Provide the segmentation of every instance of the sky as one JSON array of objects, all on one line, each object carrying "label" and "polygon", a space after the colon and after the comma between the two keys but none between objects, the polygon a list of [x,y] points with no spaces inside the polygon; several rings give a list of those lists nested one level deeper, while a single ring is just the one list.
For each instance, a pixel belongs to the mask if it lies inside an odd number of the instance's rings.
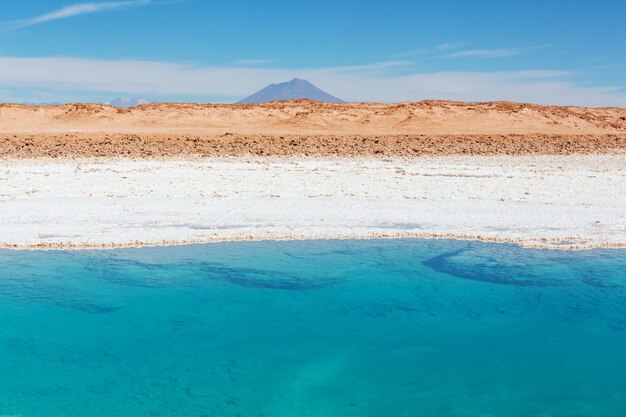
[{"label": "sky", "polygon": [[19,0],[4,3],[0,11],[0,102],[54,103],[59,102],[106,102],[118,96],[143,97],[158,101],[235,102],[270,84],[301,77],[343,100],[391,102],[443,99],[470,101],[506,100],[547,104],[626,107],[626,2],[613,0],[528,0],[524,1],[394,0],[109,0]]}]

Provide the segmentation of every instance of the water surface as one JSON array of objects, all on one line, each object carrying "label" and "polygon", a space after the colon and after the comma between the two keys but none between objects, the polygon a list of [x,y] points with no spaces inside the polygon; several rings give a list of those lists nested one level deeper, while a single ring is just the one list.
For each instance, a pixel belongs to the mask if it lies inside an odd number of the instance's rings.
[{"label": "water surface", "polygon": [[523,249],[514,246],[453,241],[375,241],[241,242],[193,246],[76,252],[0,252],[0,416],[41,417],[229,416],[254,417],[373,416],[623,417],[626,413],[626,250],[570,252]]}]

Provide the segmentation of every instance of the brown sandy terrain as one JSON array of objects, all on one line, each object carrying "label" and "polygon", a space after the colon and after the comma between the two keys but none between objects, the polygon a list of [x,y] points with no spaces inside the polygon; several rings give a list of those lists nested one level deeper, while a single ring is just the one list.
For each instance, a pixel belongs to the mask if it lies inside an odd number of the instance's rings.
[{"label": "brown sandy terrain", "polygon": [[527,154],[626,153],[626,108],[557,107],[505,102],[471,103],[439,101],[391,104],[361,103],[330,104],[300,100],[255,105],[150,104],[131,109],[116,109],[105,105],[75,104],[52,106],[30,106],[0,103],[0,157],[8,158],[49,157],[122,156],[145,157],[199,155],[205,156],[270,155],[380,155],[385,156]]},{"label": "brown sandy terrain", "polygon": [[219,136],[187,135],[94,134],[79,134],[27,135],[0,135],[0,158],[72,157],[130,157],[134,158],[244,156],[396,156],[407,157],[457,155],[559,155],[582,154],[626,154],[626,134],[588,135],[552,135],[542,134],[520,135],[399,135],[362,136],[356,135],[345,136],[295,135],[274,136],[268,135],[241,135],[227,134]]}]

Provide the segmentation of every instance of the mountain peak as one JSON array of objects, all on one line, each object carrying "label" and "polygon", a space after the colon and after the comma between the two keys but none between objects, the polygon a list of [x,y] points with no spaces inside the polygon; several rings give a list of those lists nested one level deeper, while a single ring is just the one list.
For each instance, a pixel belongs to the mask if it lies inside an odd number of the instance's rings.
[{"label": "mountain peak", "polygon": [[329,94],[315,86],[306,80],[298,78],[295,78],[289,81],[277,84],[271,84],[259,91],[239,102],[239,104],[245,104],[262,103],[271,101],[284,100],[309,99],[322,102],[341,103],[342,100]]},{"label": "mountain peak", "polygon": [[149,100],[144,98],[135,98],[119,97],[107,103],[106,104],[112,107],[121,108],[130,108],[135,107],[139,105],[153,103]]}]

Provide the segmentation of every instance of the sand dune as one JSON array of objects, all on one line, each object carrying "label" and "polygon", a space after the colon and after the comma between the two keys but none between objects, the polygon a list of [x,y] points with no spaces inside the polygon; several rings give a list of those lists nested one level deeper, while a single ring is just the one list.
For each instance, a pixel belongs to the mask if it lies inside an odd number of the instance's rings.
[{"label": "sand dune", "polygon": [[144,105],[131,109],[119,109],[97,104],[74,104],[38,107],[12,104],[0,104],[0,133],[96,132],[119,133],[194,133],[217,134],[227,132],[245,134],[313,134],[325,135],[348,134],[427,134],[431,135],[454,134],[593,134],[626,133],[626,109],[545,106],[505,102],[470,103],[441,101],[429,101],[393,104],[355,103],[332,104],[315,102],[308,100],[299,100],[254,105],[212,105],[163,103]]},{"label": "sand dune", "polygon": [[560,155],[600,153],[609,154],[626,153],[626,109],[612,108],[555,107],[503,102],[471,103],[438,101],[392,104],[358,103],[331,104],[300,100],[254,105],[150,104],[128,110],[93,104],[75,104],[37,107],[11,104],[0,105],[0,158],[60,157],[118,157],[261,156],[366,156],[509,155]]}]

